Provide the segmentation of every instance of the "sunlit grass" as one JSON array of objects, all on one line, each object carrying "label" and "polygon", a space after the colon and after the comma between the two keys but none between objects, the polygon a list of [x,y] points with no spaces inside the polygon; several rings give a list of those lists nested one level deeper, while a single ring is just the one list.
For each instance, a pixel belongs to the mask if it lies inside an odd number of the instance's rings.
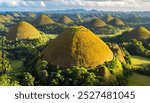
[{"label": "sunlit grass", "polygon": [[128,81],[128,86],[150,86],[150,76],[148,76],[136,73],[133,73],[132,76],[131,75],[128,79],[129,83]]},{"label": "sunlit grass", "polygon": [[142,57],[136,56],[132,56],[131,61],[132,59],[132,64],[134,67],[138,67],[150,65],[150,59]]}]

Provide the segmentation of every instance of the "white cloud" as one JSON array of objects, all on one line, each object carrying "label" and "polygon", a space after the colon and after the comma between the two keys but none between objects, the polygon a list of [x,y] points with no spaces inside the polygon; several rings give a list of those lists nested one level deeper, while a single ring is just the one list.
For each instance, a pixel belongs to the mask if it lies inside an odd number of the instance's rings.
[{"label": "white cloud", "polygon": [[42,0],[40,3],[41,8],[42,7],[46,7],[46,5]]},{"label": "white cloud", "polygon": [[91,9],[108,10],[150,10],[150,0],[0,0],[0,8],[5,6],[8,7],[20,7],[37,8],[44,7],[48,9],[52,8],[58,9],[69,8],[67,9],[76,8],[80,8]]}]

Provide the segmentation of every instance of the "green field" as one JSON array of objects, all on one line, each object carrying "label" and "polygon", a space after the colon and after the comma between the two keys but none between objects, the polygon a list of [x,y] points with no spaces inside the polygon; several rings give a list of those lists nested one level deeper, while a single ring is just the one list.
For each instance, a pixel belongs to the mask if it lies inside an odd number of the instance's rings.
[{"label": "green field", "polygon": [[132,56],[132,60],[131,58],[133,66],[136,67],[140,67],[143,66],[141,67],[145,66],[150,65],[150,59],[138,56]]},{"label": "green field", "polygon": [[13,68],[17,69],[21,67],[23,62],[22,60],[11,60],[10,63],[12,68]]},{"label": "green field", "polygon": [[150,76],[146,76],[138,73],[133,73],[132,76],[131,75],[128,79],[129,83],[128,81],[128,86],[150,86]]},{"label": "green field", "polygon": [[[106,34],[108,35],[104,34],[96,34],[101,38],[107,38],[110,37],[108,38],[113,37],[120,35],[125,31],[127,30],[118,30],[120,31],[114,34]],[[52,39],[54,39],[59,35],[57,34],[47,34],[45,35]]]},{"label": "green field", "polygon": [[114,34],[106,34],[108,35],[104,34],[96,34],[101,38],[107,38],[114,37],[120,35],[125,31],[127,30],[118,30],[120,31]]},{"label": "green field", "polygon": [[23,60],[12,60],[11,59],[10,64],[13,69],[11,73],[11,75],[16,76],[20,75],[24,72],[22,72],[22,67],[21,69],[23,62]]},{"label": "green field", "polygon": [[[128,86],[150,86],[150,76],[145,75],[137,73],[133,73],[128,79]],[[150,59],[137,56],[132,56],[132,63],[134,67],[143,67],[149,64],[150,64]]]},{"label": "green field", "polygon": [[45,35],[52,39],[54,39],[59,35],[57,34],[47,34]]}]

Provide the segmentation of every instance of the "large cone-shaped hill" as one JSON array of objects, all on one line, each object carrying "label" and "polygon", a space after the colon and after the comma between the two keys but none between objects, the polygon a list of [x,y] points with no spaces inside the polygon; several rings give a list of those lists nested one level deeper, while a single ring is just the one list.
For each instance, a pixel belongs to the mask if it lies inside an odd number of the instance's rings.
[{"label": "large cone-shaped hill", "polygon": [[44,14],[40,15],[34,22],[35,24],[40,25],[54,24],[54,22],[51,18]]},{"label": "large cone-shaped hill", "polygon": [[63,16],[59,21],[64,24],[72,24],[74,21],[67,16]]},{"label": "large cone-shaped hill", "polygon": [[48,61],[51,64],[60,66],[65,67],[79,66],[80,67],[95,67],[102,64],[107,61],[111,61],[113,58],[113,54],[109,47],[97,36],[92,32],[86,28],[82,26],[74,26],[68,28],[60,35],[54,40],[50,43],[43,53],[43,59]]},{"label": "large cone-shaped hill", "polygon": [[115,18],[110,21],[109,22],[110,25],[115,26],[120,26],[125,25],[123,21],[122,20],[118,18]]},{"label": "large cone-shaped hill", "polygon": [[150,30],[149,32],[146,28],[142,27],[137,27],[139,28],[136,28],[126,34],[123,34],[122,36],[123,38],[129,40],[127,39],[131,39],[142,40],[140,41],[150,38]]},{"label": "large cone-shaped hill", "polygon": [[36,14],[31,12],[29,12],[28,15],[29,17],[34,18],[36,17]]},{"label": "large cone-shaped hill", "polygon": [[17,39],[15,38],[24,39],[32,39],[39,38],[41,36],[39,31],[33,26],[30,24],[26,22],[22,21],[23,22],[20,22],[11,28],[10,28],[8,33],[6,34],[6,38],[12,40]]},{"label": "large cone-shaped hill", "polygon": [[20,17],[19,13],[13,13],[12,16],[15,17]]},{"label": "large cone-shaped hill", "polygon": [[110,15],[108,15],[104,17],[104,19],[107,23],[112,20],[115,19]]},{"label": "large cone-shaped hill", "polygon": [[89,24],[90,26],[95,27],[102,27],[106,26],[106,23],[102,20],[98,18],[94,19],[92,19]]}]

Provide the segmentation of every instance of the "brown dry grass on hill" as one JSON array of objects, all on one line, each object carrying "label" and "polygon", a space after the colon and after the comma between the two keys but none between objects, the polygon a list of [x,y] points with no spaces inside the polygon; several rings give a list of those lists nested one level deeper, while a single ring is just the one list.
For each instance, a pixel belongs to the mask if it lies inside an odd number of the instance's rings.
[{"label": "brown dry grass on hill", "polygon": [[113,43],[115,44],[111,44],[111,47],[110,47],[116,57],[122,62],[126,62],[124,56],[125,58],[125,54],[124,51],[118,46],[120,45]]},{"label": "brown dry grass on hill", "polygon": [[7,14],[6,16],[9,20],[13,20],[14,19],[11,15]]},{"label": "brown dry grass on hill", "polygon": [[51,18],[44,14],[40,15],[34,22],[35,24],[40,25],[53,24],[55,23]]},{"label": "brown dry grass on hill", "polygon": [[123,38],[128,39],[132,39],[141,40],[139,41],[145,40],[149,38],[150,38],[150,30],[149,32],[146,28],[142,27],[137,27],[139,28],[136,28],[126,34],[123,35]]},{"label": "brown dry grass on hill", "polygon": [[7,22],[11,21],[6,17],[4,15],[0,15],[0,18],[6,22]]},{"label": "brown dry grass on hill", "polygon": [[113,19],[115,19],[110,15],[106,15],[108,16],[105,16],[104,20],[108,23],[110,21]]},{"label": "brown dry grass on hill", "polygon": [[67,16],[63,16],[60,20],[61,23],[66,24],[72,24],[74,21]]},{"label": "brown dry grass on hill", "polygon": [[74,26],[68,28],[60,35],[53,41],[50,43],[43,53],[44,56],[42,58],[52,64],[64,67],[70,67],[74,66],[85,67],[95,67],[102,64],[107,61],[111,61],[113,58],[113,54],[109,47],[97,36],[92,32],[86,28],[82,26]]},{"label": "brown dry grass on hill", "polygon": [[4,19],[0,17],[0,23],[5,23],[5,20]]},{"label": "brown dry grass on hill", "polygon": [[17,39],[15,38],[24,39],[33,39],[41,37],[40,33],[35,27],[30,24],[26,22],[22,21],[23,22],[20,22],[11,28],[10,28],[8,33],[6,34],[6,38],[12,40]]},{"label": "brown dry grass on hill", "polygon": [[106,26],[106,23],[102,20],[98,18],[94,18],[96,19],[92,19],[90,22],[90,26],[95,27],[102,27]]},{"label": "brown dry grass on hill", "polygon": [[125,25],[123,21],[122,20],[118,18],[115,18],[110,21],[109,22],[110,25],[117,26],[121,26]]}]

